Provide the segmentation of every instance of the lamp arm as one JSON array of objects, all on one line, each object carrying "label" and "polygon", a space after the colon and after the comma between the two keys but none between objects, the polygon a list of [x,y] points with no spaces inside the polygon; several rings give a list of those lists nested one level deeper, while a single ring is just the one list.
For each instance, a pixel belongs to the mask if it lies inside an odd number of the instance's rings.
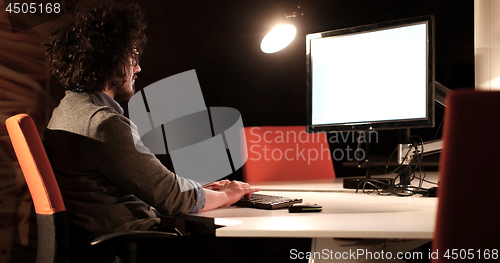
[{"label": "lamp arm", "polygon": [[435,101],[439,103],[441,105],[445,107],[446,107],[445,99],[446,95],[452,92],[453,91],[436,81],[435,82]]}]

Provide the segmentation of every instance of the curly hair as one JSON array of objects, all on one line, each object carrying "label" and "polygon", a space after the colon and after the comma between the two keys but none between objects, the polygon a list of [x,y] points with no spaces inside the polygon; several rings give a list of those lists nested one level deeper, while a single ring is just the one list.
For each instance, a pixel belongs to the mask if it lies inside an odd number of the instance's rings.
[{"label": "curly hair", "polygon": [[56,85],[67,90],[84,91],[88,92],[97,91],[102,91],[108,86],[121,86],[126,80],[126,68],[132,63],[138,64],[139,55],[147,41],[144,31],[146,24],[143,13],[137,4],[125,4],[113,2],[106,2],[98,5],[84,6],[74,14],[67,17],[48,37],[45,45],[49,47],[46,52],[49,62],[49,68]]}]

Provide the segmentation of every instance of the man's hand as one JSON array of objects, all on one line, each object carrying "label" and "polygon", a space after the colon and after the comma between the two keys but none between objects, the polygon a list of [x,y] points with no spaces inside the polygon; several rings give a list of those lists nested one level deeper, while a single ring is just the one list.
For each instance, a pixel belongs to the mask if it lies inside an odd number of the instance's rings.
[{"label": "man's hand", "polygon": [[247,195],[249,198],[251,194],[255,192],[260,191],[260,188],[256,188],[252,187],[247,183],[236,181],[229,181],[220,188],[219,191],[225,193],[227,197],[227,203],[224,205],[230,205],[238,201],[242,196]]},{"label": "man's hand", "polygon": [[[252,187],[247,183],[236,181],[221,180],[223,181],[220,181],[208,184],[203,187],[206,195],[206,202],[205,207],[200,211],[207,211],[223,206],[231,205],[237,201],[245,195],[250,195],[255,192],[260,191],[260,188]],[[217,188],[217,190],[213,189]]]},{"label": "man's hand", "polygon": [[227,183],[230,182],[229,180],[225,179],[226,180],[222,180],[215,182],[210,183],[203,186],[203,188],[213,190],[218,190],[222,187]]}]

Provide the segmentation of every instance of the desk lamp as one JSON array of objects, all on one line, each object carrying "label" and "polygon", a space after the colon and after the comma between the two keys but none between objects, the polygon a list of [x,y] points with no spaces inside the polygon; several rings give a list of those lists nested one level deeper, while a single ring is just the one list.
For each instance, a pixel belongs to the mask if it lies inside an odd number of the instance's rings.
[{"label": "desk lamp", "polygon": [[296,35],[297,31],[294,25],[293,25],[297,18],[304,16],[304,13],[302,12],[300,4],[293,4],[286,8],[282,8],[281,5],[283,1],[281,1],[276,10],[277,24],[279,24],[267,34],[263,39],[260,46],[262,51],[265,53],[275,53],[285,48],[292,42]]}]

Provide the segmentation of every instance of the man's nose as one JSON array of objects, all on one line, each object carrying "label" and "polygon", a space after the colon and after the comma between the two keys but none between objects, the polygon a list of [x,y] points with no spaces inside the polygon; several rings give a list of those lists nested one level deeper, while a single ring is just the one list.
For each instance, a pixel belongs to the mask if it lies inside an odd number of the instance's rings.
[{"label": "man's nose", "polygon": [[134,75],[136,73],[139,73],[141,70],[141,68],[139,64],[138,63],[135,67],[134,65],[133,71]]}]

